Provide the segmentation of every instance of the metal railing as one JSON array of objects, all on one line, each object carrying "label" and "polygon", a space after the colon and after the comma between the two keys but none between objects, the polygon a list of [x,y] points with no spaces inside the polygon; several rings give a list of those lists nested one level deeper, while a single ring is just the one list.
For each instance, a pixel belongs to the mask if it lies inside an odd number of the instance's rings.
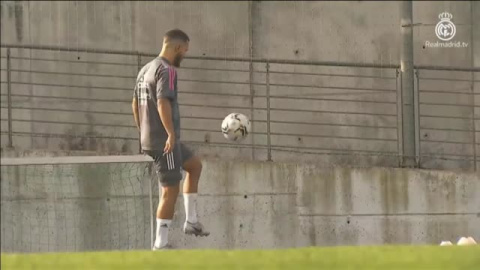
[{"label": "metal railing", "polygon": [[420,167],[437,168],[439,161],[454,161],[456,165],[447,167],[466,169],[472,168],[476,171],[478,166],[477,153],[479,145],[478,140],[480,134],[476,126],[480,123],[480,105],[479,100],[480,92],[475,90],[475,83],[480,82],[479,69],[463,69],[449,70],[430,67],[417,67],[415,71],[415,87],[417,99],[416,105],[416,151],[417,161]]},{"label": "metal railing", "polygon": [[[356,165],[367,157],[376,159],[364,165],[402,166],[403,150],[401,85],[399,65],[388,65],[239,58],[203,57],[187,57],[179,72],[179,95],[182,117],[182,136],[186,142],[199,147],[230,149],[248,149],[252,159],[265,160],[295,159],[306,156],[328,157],[328,163],[348,163]],[[95,150],[101,141],[139,142],[130,107],[133,84],[138,71],[144,64],[156,55],[130,51],[79,49],[46,46],[2,45],[2,93],[2,111],[6,109],[6,118],[2,115],[2,136],[7,135],[7,147],[18,147],[13,140],[20,137],[37,138],[58,138],[56,143],[67,144],[77,150]],[[434,128],[424,124],[426,118],[435,116],[423,113],[425,106],[451,106],[423,101],[426,90],[421,87],[428,78],[419,76],[423,70],[471,74],[469,95],[478,95],[473,88],[479,69],[439,67],[416,67],[417,79],[415,89],[417,98],[415,103],[416,157],[418,166],[422,166],[423,157],[439,160],[458,159],[472,163],[472,168],[476,168],[476,149],[475,110],[476,106],[473,98],[472,114],[461,118],[473,122],[473,129],[461,128],[454,131],[472,132],[473,153],[466,155],[461,154],[461,149],[455,149],[447,154],[424,151],[428,143],[458,143],[445,140],[430,140],[421,137],[420,133]],[[251,118],[253,131],[243,143],[234,143],[224,140],[220,131],[220,123],[224,116],[233,111],[243,112]],[[454,115],[443,115],[443,119],[461,119]],[[42,147],[42,142],[31,142],[30,147]],[[436,131],[449,132],[447,128],[439,126]]]}]

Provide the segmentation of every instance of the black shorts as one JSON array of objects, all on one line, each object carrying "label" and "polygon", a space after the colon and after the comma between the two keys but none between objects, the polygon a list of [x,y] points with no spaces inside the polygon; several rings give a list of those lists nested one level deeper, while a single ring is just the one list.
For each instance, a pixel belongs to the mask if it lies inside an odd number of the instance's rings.
[{"label": "black shorts", "polygon": [[144,154],[145,154],[153,158],[156,171],[160,183],[162,187],[169,186],[173,186],[178,184],[182,180],[182,176],[181,172],[182,164],[193,156],[193,152],[186,146],[182,143],[176,143],[174,148],[172,152],[168,154],[164,154],[164,152],[159,150],[143,150]]}]

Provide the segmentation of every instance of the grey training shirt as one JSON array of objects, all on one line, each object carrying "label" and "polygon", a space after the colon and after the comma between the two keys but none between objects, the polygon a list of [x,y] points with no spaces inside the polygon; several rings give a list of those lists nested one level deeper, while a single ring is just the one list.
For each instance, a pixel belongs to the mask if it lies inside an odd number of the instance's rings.
[{"label": "grey training shirt", "polygon": [[134,89],[134,97],[136,97],[138,102],[138,109],[140,126],[141,146],[143,150],[163,150],[168,136],[160,118],[157,106],[157,100],[161,98],[166,98],[170,101],[172,110],[172,119],[176,138],[179,142],[180,136],[180,119],[179,108],[177,100],[177,74],[175,68],[171,66],[167,59],[161,57],[157,57],[143,67],[140,71],[137,77],[136,85]]}]

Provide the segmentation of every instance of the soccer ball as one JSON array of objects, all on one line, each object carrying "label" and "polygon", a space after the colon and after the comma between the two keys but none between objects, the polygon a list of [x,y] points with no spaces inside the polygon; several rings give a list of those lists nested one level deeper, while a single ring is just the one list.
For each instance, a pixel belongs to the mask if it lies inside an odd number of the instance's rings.
[{"label": "soccer ball", "polygon": [[221,128],[225,138],[232,141],[241,141],[246,138],[250,129],[250,120],[244,115],[240,113],[232,113],[225,117],[222,123]]}]

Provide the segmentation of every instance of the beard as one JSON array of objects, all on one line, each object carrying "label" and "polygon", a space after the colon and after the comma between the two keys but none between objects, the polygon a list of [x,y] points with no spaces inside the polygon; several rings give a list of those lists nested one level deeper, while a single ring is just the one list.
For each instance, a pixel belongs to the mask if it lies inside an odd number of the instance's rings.
[{"label": "beard", "polygon": [[180,64],[183,59],[183,56],[179,54],[177,55],[176,55],[173,61],[173,65],[176,67],[180,67]]}]

